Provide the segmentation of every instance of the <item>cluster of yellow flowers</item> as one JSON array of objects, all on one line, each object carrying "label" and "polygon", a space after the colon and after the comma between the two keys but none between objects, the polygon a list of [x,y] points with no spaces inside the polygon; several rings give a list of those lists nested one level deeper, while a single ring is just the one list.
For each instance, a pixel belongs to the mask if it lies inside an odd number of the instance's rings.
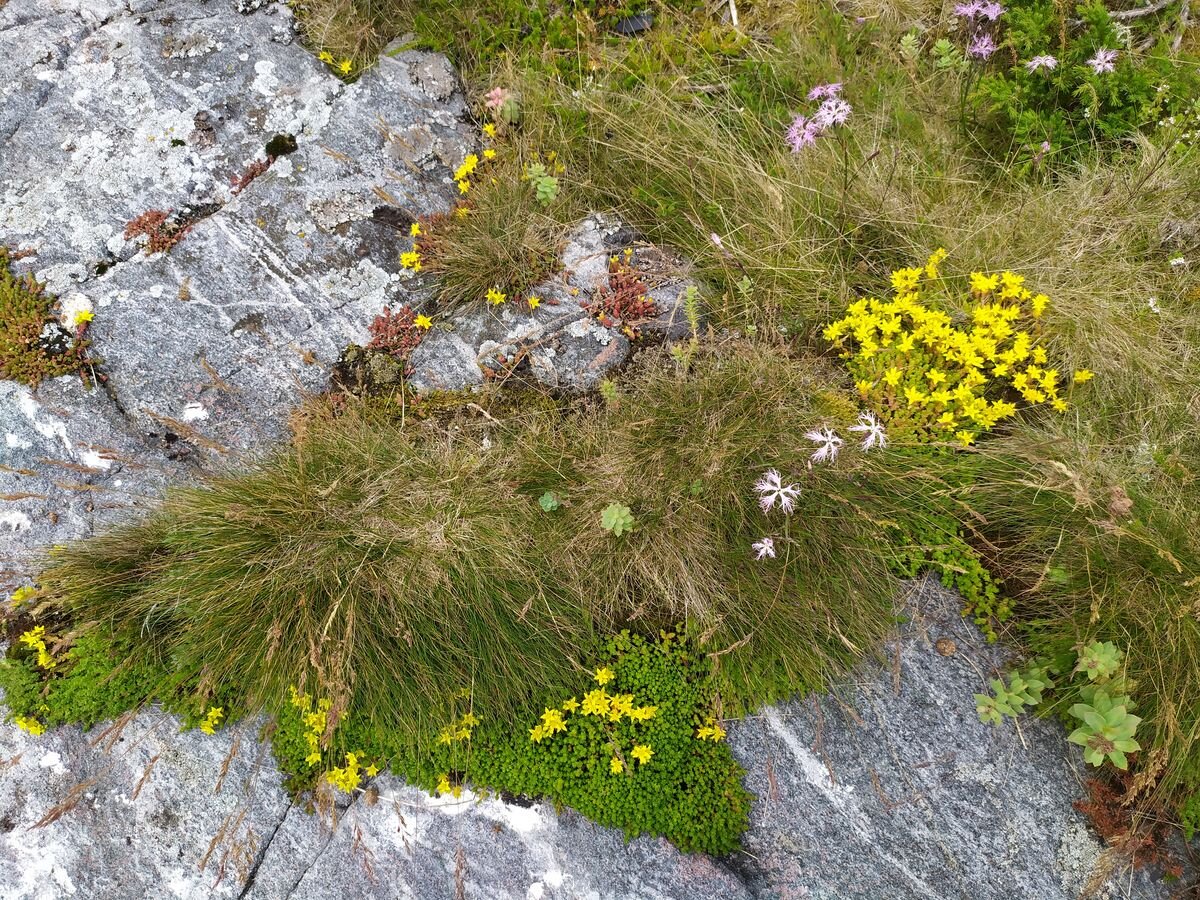
[{"label": "cluster of yellow flowers", "polygon": [[28,733],[32,736],[39,736],[45,732],[45,726],[35,718],[22,716],[16,716],[13,720],[19,729]]},{"label": "cluster of yellow flowers", "polygon": [[[538,744],[560,732],[566,732],[568,727],[566,716],[573,714],[603,718],[614,724],[627,717],[632,722],[645,722],[655,717],[658,711],[658,706],[635,706],[634,694],[609,694],[603,687],[615,679],[615,673],[607,666],[594,671],[594,678],[600,687],[586,693],[581,703],[575,696],[563,701],[561,709],[548,707],[542,714],[540,724],[530,729],[530,740]],[[632,757],[644,766],[653,755],[653,749],[648,745],[636,744],[631,752]],[[610,770],[614,775],[625,771],[625,764],[617,754],[610,760]]]},{"label": "cluster of yellow flowers", "polygon": [[318,55],[318,59],[331,67],[344,77],[349,76],[353,69],[353,63],[351,59],[345,58],[335,62],[334,58],[330,52],[323,50]]},{"label": "cluster of yellow flowers", "polygon": [[460,784],[451,784],[448,773],[439,774],[439,780],[436,786],[436,792],[440,795],[451,794],[456,798],[460,797],[462,792],[462,788]]},{"label": "cluster of yellow flowers", "polygon": [[215,733],[217,727],[224,714],[223,707],[210,707],[207,712],[205,717],[199,726],[199,728],[203,733],[211,735]]},{"label": "cluster of yellow flowers", "polygon": [[361,772],[365,772],[366,776],[373,777],[379,773],[379,767],[374,762],[364,768],[359,760],[360,754],[348,751],[345,755],[345,766],[332,768],[326,773],[326,780],[334,787],[346,793],[350,793],[361,784]]},{"label": "cluster of yellow flowers", "polygon": [[456,724],[447,725],[439,732],[438,743],[447,745],[452,743],[470,740],[472,733],[472,728],[479,724],[479,720],[468,711]]},{"label": "cluster of yellow flowers", "polygon": [[[922,293],[941,284],[940,267],[948,252],[940,248],[921,266],[892,272],[893,298],[886,302],[873,298],[859,299],[849,307],[845,316],[826,327],[822,335],[841,350],[859,394],[888,425],[890,435],[908,433],[917,440],[937,440],[952,436],[965,446],[1003,420],[1017,415],[1018,407],[1011,397],[1020,397],[1031,406],[1046,404],[1064,413],[1069,403],[1059,392],[1063,379],[1058,370],[1048,366],[1048,352],[1038,339],[1041,318],[1050,303],[1048,296],[1027,290],[1024,277],[1007,271],[998,274],[970,273],[971,327],[957,324],[949,314],[926,306]],[[1073,383],[1081,383],[1093,377],[1088,370],[1074,372]]]},{"label": "cluster of yellow flowers", "polygon": [[14,610],[19,607],[37,594],[36,589],[27,585],[16,589],[11,595],[10,600]]},{"label": "cluster of yellow flowers", "polygon": [[714,716],[709,716],[705,725],[698,728],[697,737],[700,740],[708,740],[715,743],[720,741],[726,736],[726,732],[716,720]]},{"label": "cluster of yellow flowers", "polygon": [[302,720],[306,730],[305,737],[309,750],[304,762],[311,766],[321,762],[320,742],[328,725],[328,713],[332,702],[328,699],[319,699],[314,710],[311,696],[306,693],[300,694],[293,685],[290,689],[290,704],[302,712]]},{"label": "cluster of yellow flowers", "polygon": [[37,665],[46,670],[56,667],[57,661],[49,652],[45,641],[46,631],[44,626],[39,625],[19,635],[19,641],[37,652]]}]

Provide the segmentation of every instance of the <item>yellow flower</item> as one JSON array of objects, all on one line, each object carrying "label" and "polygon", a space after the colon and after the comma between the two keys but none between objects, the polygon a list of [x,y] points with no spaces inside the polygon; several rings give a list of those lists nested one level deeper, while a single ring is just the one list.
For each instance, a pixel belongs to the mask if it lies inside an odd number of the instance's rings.
[{"label": "yellow flower", "polygon": [[914,268],[904,268],[896,270],[891,273],[891,282],[898,295],[916,290],[924,269]]},{"label": "yellow flower", "polygon": [[868,395],[873,385],[871,381],[867,380],[860,380],[855,382],[855,386],[859,393],[864,396]]},{"label": "yellow flower", "polygon": [[1086,382],[1094,377],[1094,373],[1092,371],[1085,369],[1075,370],[1073,377],[1073,382],[1079,384],[1085,383]]},{"label": "yellow flower", "polygon": [[441,774],[436,788],[437,793],[442,795],[447,794],[452,792],[452,788],[447,774]]},{"label": "yellow flower", "polygon": [[365,769],[366,773],[369,777],[373,777],[377,776],[379,772],[379,767],[373,763]]},{"label": "yellow flower", "polygon": [[953,412],[947,411],[942,413],[938,420],[938,423],[943,426],[949,428],[953,428],[956,423],[956,418]]},{"label": "yellow flower", "polygon": [[1001,298],[1006,299],[1011,299],[1018,298],[1021,293],[1024,280],[1024,276],[1017,275],[1009,271],[1006,271],[1001,274],[1000,278],[1002,285],[1000,293]]},{"label": "yellow flower", "polygon": [[72,327],[77,328],[86,323],[91,322],[94,318],[94,313],[90,310],[79,310],[74,315],[72,319]]},{"label": "yellow flower", "polygon": [[532,296],[527,299],[527,302],[531,310],[535,310],[541,305],[541,301],[537,296]]},{"label": "yellow flower", "polygon": [[538,725],[530,729],[530,739],[534,742],[540,743],[545,736],[547,736],[542,725]]},{"label": "yellow flower", "polygon": [[1035,318],[1040,317],[1049,303],[1049,298],[1044,294],[1037,294],[1031,300],[1031,315]]},{"label": "yellow flower", "polygon": [[657,711],[658,706],[644,706],[631,709],[628,716],[635,721],[646,721],[654,717]]},{"label": "yellow flower", "polygon": [[946,375],[935,368],[933,368],[925,373],[925,377],[929,380],[932,386],[946,381]]},{"label": "yellow flower", "polygon": [[494,159],[496,155],[496,150],[489,148],[483,150],[483,157],[488,160]]},{"label": "yellow flower", "polygon": [[474,154],[468,154],[465,158],[463,162],[454,173],[454,179],[461,182],[474,172],[478,164],[479,160],[478,156]]},{"label": "yellow flower", "polygon": [[496,135],[496,126],[492,123],[487,123],[482,126],[482,132],[488,137],[493,139]]},{"label": "yellow flower", "polygon": [[902,372],[894,366],[889,368],[883,377],[883,380],[890,386],[894,387],[898,384],[902,377]]},{"label": "yellow flower", "polygon": [[13,721],[19,729],[28,733],[32,736],[39,736],[45,732],[45,726],[36,719],[30,717],[16,716]]},{"label": "yellow flower", "polygon": [[455,210],[455,217],[461,219],[466,218],[469,214],[469,207],[465,206],[458,206]]},{"label": "yellow flower", "polygon": [[329,64],[332,64],[334,60],[332,54],[326,50],[322,50],[318,55],[318,59],[322,62]]},{"label": "yellow flower", "polygon": [[546,708],[541,718],[543,722],[542,726],[545,736],[549,736],[557,732],[566,730],[566,726],[562,717],[562,713],[557,709],[552,709]]},{"label": "yellow flower", "polygon": [[419,222],[413,222],[410,227],[410,236],[415,237],[420,236],[422,233],[421,228]]},{"label": "yellow flower", "polygon": [[602,686],[606,685],[614,679],[615,675],[611,669],[607,667],[603,667],[595,671],[594,676],[596,682]]},{"label": "yellow flower", "polygon": [[624,765],[619,757],[614,756],[610,761],[610,773],[615,774],[621,774],[624,770]]},{"label": "yellow flower", "polygon": [[343,59],[337,66],[337,70],[344,75],[349,75],[353,65],[351,59]]},{"label": "yellow flower", "polygon": [[216,727],[224,715],[223,708],[219,707],[210,707],[204,719],[201,723],[199,727],[202,732],[210,735],[215,734]]},{"label": "yellow flower", "polygon": [[939,267],[948,255],[948,251],[944,248],[938,248],[928,259],[925,268],[925,275],[927,279],[934,280],[938,278],[940,274]]},{"label": "yellow flower", "polygon": [[970,285],[970,290],[974,293],[983,294],[987,294],[996,289],[999,285],[999,280],[998,276],[989,276],[979,272],[972,272],[969,277]]},{"label": "yellow flower", "polygon": [[576,698],[572,697],[565,701],[562,705],[563,710],[569,713],[574,711],[578,708],[579,704]]},{"label": "yellow flower", "polygon": [[32,597],[36,595],[36,590],[30,586],[22,586],[14,591],[10,598],[14,609],[18,607]]},{"label": "yellow flower", "polygon": [[1065,413],[1069,407],[1068,403],[1064,400],[1060,398],[1056,398],[1051,403],[1052,407],[1057,411],[1061,413]]},{"label": "yellow flower", "polygon": [[703,740],[709,740],[716,743],[726,736],[725,730],[718,724],[714,721],[710,719],[710,724],[699,728],[697,735],[698,739]]},{"label": "yellow flower", "polygon": [[606,692],[601,688],[585,694],[581,708],[582,715],[607,715],[610,710],[610,699]]},{"label": "yellow flower", "polygon": [[610,704],[610,720],[615,722],[620,720],[623,715],[627,715],[632,712],[633,694],[624,694],[612,697]]},{"label": "yellow flower", "polygon": [[428,330],[432,324],[431,318],[423,314],[418,314],[415,318],[414,323],[415,327]]},{"label": "yellow flower", "polygon": [[655,753],[649,745],[639,745],[634,746],[631,752],[631,756],[644,766]]},{"label": "yellow flower", "polygon": [[408,251],[401,254],[400,261],[402,268],[407,269],[412,269],[418,272],[421,261],[419,253],[412,251]]},{"label": "yellow flower", "polygon": [[968,446],[975,441],[975,436],[971,431],[961,430],[956,432],[955,436],[964,446]]},{"label": "yellow flower", "polygon": [[1035,363],[1044,364],[1048,361],[1047,351],[1040,345],[1033,348],[1032,353],[1032,357]]},{"label": "yellow flower", "polygon": [[503,304],[506,300],[506,294],[494,287],[489,289],[486,295],[486,300],[490,305],[497,306]]},{"label": "yellow flower", "polygon": [[469,181],[465,180],[458,180],[457,183],[460,194],[464,195],[468,193],[470,189],[470,185]]},{"label": "yellow flower", "polygon": [[904,392],[906,400],[909,406],[914,406],[919,405],[927,401],[928,397],[925,393],[918,389],[910,386],[905,388]]}]

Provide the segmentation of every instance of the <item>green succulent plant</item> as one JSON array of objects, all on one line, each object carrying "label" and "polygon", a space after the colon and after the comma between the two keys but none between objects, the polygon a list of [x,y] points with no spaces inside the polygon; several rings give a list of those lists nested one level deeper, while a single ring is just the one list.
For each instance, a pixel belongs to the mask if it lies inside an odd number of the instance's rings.
[{"label": "green succulent plant", "polygon": [[1129,712],[1127,696],[1110,697],[1105,690],[1097,690],[1091,704],[1076,703],[1068,710],[1071,716],[1085,723],[1070,734],[1068,741],[1083,746],[1085,761],[1098,768],[1107,760],[1121,770],[1129,768],[1126,754],[1142,749],[1133,737],[1141,719]]}]

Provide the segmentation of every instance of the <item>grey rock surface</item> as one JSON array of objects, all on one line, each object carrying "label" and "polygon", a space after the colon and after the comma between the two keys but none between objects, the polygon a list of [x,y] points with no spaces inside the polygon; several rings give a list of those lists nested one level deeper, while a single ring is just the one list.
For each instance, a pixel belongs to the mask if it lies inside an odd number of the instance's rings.
[{"label": "grey rock surface", "polygon": [[[688,286],[695,286],[682,260],[673,259],[659,249],[636,241],[634,235],[613,218],[595,214],[586,218],[568,237],[561,252],[562,271],[529,291],[542,302],[535,310],[509,303],[494,309],[475,307],[450,315],[412,352],[410,382],[418,391],[459,390],[480,385],[487,379],[527,374],[545,387],[590,391],[629,357],[635,340],[677,340],[691,333],[682,305]],[[613,319],[602,321],[589,309],[610,285],[610,260],[617,254],[644,280],[648,296],[655,301],[655,315],[643,322],[628,323]]]},{"label": "grey rock surface", "polygon": [[[836,694],[783,703],[731,725],[729,739],[756,796],[743,852],[722,859],[683,855],[662,839],[640,838],[627,843],[619,833],[543,803],[521,806],[472,796],[432,798],[388,775],[374,779],[333,815],[313,815],[287,799],[253,722],[208,735],[178,732],[179,722],[155,710],[86,735],[67,727],[33,738],[8,726],[0,731],[0,758],[8,760],[0,788],[0,895],[8,900],[79,897],[91,900],[237,898],[250,900],[480,897],[501,900],[664,900],[935,898],[1074,900],[1095,877],[1096,898],[1160,898],[1171,892],[1144,872],[1131,873],[1102,847],[1071,803],[1081,796],[1085,765],[1056,724],[1036,720],[994,729],[978,722],[971,697],[1003,655],[958,614],[958,597],[925,580],[904,601],[911,620],[886,649],[887,663],[865,666]],[[935,648],[939,638],[955,642],[952,656]]]},{"label": "grey rock surface", "polygon": [[[421,302],[399,266],[394,220],[448,208],[452,171],[470,149],[475,135],[455,74],[443,56],[413,52],[388,57],[348,86],[294,41],[290,10],[273,4],[243,16],[231,4],[188,0],[143,0],[133,6],[102,0],[12,0],[0,8],[0,44],[18,51],[0,53],[0,242],[24,255],[15,266],[34,272],[59,298],[63,322],[87,311],[101,387],[85,394],[74,377],[45,383],[34,393],[7,383],[0,390],[0,534],[0,572],[21,574],[41,547],[87,533],[100,507],[126,505],[160,490],[164,469],[173,481],[195,477],[268,446],[285,432],[288,412],[303,395],[326,388],[330,368],[347,344],[366,340],[368,323],[389,303]],[[188,230],[169,252],[148,253],[145,237],[124,238],[127,223],[152,209],[171,213]]]}]

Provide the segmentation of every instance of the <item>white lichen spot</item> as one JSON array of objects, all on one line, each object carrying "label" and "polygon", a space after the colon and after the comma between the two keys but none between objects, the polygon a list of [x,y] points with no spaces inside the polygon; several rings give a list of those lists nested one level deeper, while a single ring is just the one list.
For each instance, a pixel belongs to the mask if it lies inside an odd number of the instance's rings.
[{"label": "white lichen spot", "polygon": [[60,421],[39,421],[37,414],[40,408],[30,392],[25,391],[18,396],[18,408],[38,433],[47,438],[60,440],[66,450],[71,451],[72,444],[68,437],[65,424]]},{"label": "white lichen spot", "polygon": [[366,197],[349,194],[340,194],[335,196],[307,202],[306,209],[318,226],[324,230],[330,231],[342,224],[370,218],[373,210],[378,201]]},{"label": "white lichen spot", "polygon": [[276,63],[269,60],[260,60],[255,63],[254,69],[256,76],[251,86],[253,90],[267,97],[274,97],[279,85],[279,80],[274,73]]},{"label": "white lichen spot", "polygon": [[93,304],[90,298],[79,292],[72,292],[60,298],[60,320],[68,327],[75,327],[76,317],[83,313],[93,313]]},{"label": "white lichen spot", "polygon": [[5,437],[6,446],[13,449],[31,449],[32,443],[13,433],[9,432]]},{"label": "white lichen spot", "polygon": [[39,760],[38,764],[40,768],[47,769],[57,775],[61,775],[66,774],[67,769],[63,763],[60,754],[54,751],[51,751],[44,754]]},{"label": "white lichen spot", "polygon": [[19,511],[10,511],[0,515],[0,528],[6,528],[14,532],[18,532],[29,529],[32,525],[32,522],[28,515]]},{"label": "white lichen spot", "polygon": [[353,302],[360,302],[367,307],[377,309],[386,305],[388,298],[388,291],[392,283],[389,274],[370,260],[365,258],[354,267],[332,272],[320,279],[318,283],[321,289],[336,301]]},{"label": "white lichen spot", "polygon": [[180,420],[186,423],[201,421],[208,418],[208,411],[203,404],[197,401],[192,401],[185,405],[180,415]]},{"label": "white lichen spot", "polygon": [[98,451],[90,449],[84,449],[79,452],[79,457],[82,464],[91,468],[106,470],[112,466],[112,460],[104,456]]}]

